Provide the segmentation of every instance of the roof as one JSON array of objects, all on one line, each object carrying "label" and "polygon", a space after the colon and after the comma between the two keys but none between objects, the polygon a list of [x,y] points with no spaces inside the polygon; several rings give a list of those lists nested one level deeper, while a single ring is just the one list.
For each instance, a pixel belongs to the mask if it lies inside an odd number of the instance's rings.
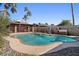
[{"label": "roof", "polygon": [[14,25],[21,24],[31,26],[38,26],[43,27],[47,27],[49,25],[45,25],[33,24],[28,24],[24,22],[10,22],[9,26],[11,24],[16,24]]},{"label": "roof", "polygon": [[32,24],[28,24],[19,22],[10,22],[9,26],[11,24],[17,25],[22,24],[23,25],[34,26]]}]

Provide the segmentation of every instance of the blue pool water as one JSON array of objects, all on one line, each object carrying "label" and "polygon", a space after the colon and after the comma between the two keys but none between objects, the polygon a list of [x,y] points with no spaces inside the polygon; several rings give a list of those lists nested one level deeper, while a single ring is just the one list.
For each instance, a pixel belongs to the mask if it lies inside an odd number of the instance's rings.
[{"label": "blue pool water", "polygon": [[21,42],[25,44],[40,45],[43,44],[48,44],[54,42],[67,42],[65,43],[70,42],[75,42],[76,40],[75,39],[64,36],[51,36],[43,34],[19,34],[21,35],[17,35],[16,38],[20,39]]}]

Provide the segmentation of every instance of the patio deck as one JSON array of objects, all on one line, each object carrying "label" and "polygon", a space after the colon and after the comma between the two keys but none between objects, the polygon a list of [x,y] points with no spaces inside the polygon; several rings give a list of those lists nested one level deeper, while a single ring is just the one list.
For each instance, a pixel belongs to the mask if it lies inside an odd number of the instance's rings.
[{"label": "patio deck", "polygon": [[[21,53],[32,55],[41,55],[49,51],[50,50],[55,48],[63,44],[63,42],[57,42],[45,45],[27,45],[29,44],[26,45],[22,44],[17,38],[9,37],[4,38],[9,41],[10,47],[14,50]],[[13,33],[15,34],[11,34],[11,36],[14,35],[21,34],[25,34],[27,33]],[[33,32],[28,32],[27,34],[30,33],[31,33]]]}]

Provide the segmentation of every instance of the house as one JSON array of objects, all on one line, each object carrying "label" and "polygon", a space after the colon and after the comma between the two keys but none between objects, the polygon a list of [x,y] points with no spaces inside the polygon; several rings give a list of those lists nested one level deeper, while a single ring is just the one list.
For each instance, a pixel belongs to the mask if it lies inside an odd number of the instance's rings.
[{"label": "house", "polygon": [[34,25],[24,23],[18,22],[12,22],[7,26],[9,31],[12,32],[27,32],[32,31],[32,26]]},{"label": "house", "polygon": [[23,22],[9,22],[11,23],[7,26],[9,31],[13,33],[20,32],[47,32],[48,26],[49,25],[44,25],[32,24],[27,24]]}]

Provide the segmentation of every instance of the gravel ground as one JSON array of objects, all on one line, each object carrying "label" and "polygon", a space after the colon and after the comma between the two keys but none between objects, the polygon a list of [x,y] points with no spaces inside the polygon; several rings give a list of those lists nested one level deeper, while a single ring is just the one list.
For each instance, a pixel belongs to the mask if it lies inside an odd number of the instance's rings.
[{"label": "gravel ground", "polygon": [[56,52],[46,53],[48,54],[44,54],[41,56],[79,56],[79,47],[68,47],[70,48],[65,48]]},{"label": "gravel ground", "polygon": [[10,48],[9,43],[6,39],[5,41],[5,44],[3,48],[1,49],[3,53],[2,52],[1,56],[29,56],[26,54],[20,53],[15,51]]}]

